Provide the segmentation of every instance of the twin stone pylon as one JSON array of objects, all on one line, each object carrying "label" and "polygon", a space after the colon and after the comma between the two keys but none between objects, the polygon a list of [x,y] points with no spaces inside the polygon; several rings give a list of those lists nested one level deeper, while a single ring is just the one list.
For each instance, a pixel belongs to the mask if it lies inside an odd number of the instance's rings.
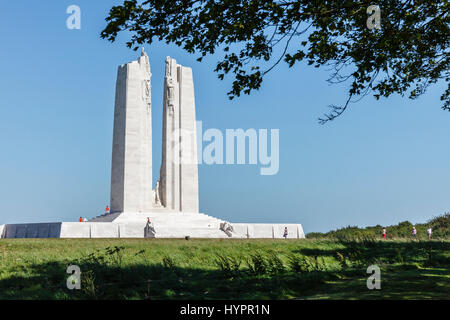
[{"label": "twin stone pylon", "polygon": [[172,211],[199,212],[195,103],[192,69],[176,63],[174,59],[167,56],[164,88],[162,148],[162,159],[159,178],[156,188],[152,191],[152,155],[151,76],[149,59],[143,49],[142,53],[138,60],[119,66],[117,75],[115,105],[111,177],[111,213],[148,212],[162,207]]},{"label": "twin stone pylon", "polygon": [[147,232],[147,219],[151,219],[153,226],[153,237],[162,238],[183,238],[187,236],[195,238],[305,238],[302,224],[241,223],[231,223],[199,212],[196,130],[194,91],[192,73],[191,69],[180,65],[173,59],[167,57],[164,88],[162,161],[159,178],[156,188],[152,191],[152,132],[150,66],[148,57],[143,50],[139,59],[119,67],[116,86],[111,181],[111,214],[105,214],[89,220],[89,222],[69,222],[18,224],[0,225],[0,238],[141,238],[149,236]]}]

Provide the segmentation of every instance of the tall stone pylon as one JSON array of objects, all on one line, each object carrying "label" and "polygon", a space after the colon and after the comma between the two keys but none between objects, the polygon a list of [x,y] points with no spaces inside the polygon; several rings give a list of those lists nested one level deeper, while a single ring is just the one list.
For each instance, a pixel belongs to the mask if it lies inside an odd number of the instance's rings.
[{"label": "tall stone pylon", "polygon": [[160,172],[159,196],[162,205],[171,210],[187,212],[199,212],[197,151],[196,130],[195,101],[192,69],[177,64],[175,59],[167,57],[164,87],[162,160]]},{"label": "tall stone pylon", "polygon": [[111,180],[111,213],[122,212],[144,212],[152,210],[152,152],[151,99],[151,76],[149,59],[143,48],[141,56],[135,61],[119,66],[117,76],[115,101]]}]

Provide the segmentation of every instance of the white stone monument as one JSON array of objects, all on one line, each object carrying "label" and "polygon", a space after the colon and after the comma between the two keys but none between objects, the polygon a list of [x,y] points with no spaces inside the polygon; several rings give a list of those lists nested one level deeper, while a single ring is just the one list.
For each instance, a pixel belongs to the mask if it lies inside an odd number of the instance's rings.
[{"label": "white stone monument", "polygon": [[102,215],[87,222],[71,222],[0,225],[0,238],[142,238],[146,237],[165,238],[183,238],[187,236],[195,238],[282,238],[287,227],[287,238],[295,239],[304,238],[304,234],[301,224],[264,224],[230,223],[199,212],[198,176],[195,102],[192,69],[176,63],[174,59],[167,57],[164,84],[162,161],[159,180],[152,191],[152,177],[151,76],[149,58],[143,49],[141,56],[136,60],[118,67],[115,102],[111,178],[111,213]]},{"label": "white stone monument", "polygon": [[163,126],[162,159],[160,174],[159,197],[161,203],[164,207],[179,211],[194,212],[199,212],[198,177],[197,151],[195,104],[193,78],[191,69],[177,64],[175,59],[167,57],[164,87]]},{"label": "white stone monument", "polygon": [[138,60],[119,66],[117,75],[114,120],[113,146],[112,155],[110,204],[112,213],[119,212],[145,212],[153,209],[152,188],[152,155],[151,100],[151,74],[148,56],[143,50],[141,56]]}]

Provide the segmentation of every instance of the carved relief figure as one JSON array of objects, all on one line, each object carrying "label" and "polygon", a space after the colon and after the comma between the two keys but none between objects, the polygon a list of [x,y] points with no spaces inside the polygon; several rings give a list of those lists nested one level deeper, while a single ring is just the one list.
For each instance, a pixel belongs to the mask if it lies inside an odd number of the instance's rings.
[{"label": "carved relief figure", "polygon": [[173,115],[174,109],[175,94],[174,89],[175,91],[174,84],[172,78],[167,78],[167,101],[169,109],[171,115]]},{"label": "carved relief figure", "polygon": [[150,96],[151,90],[150,80],[145,80],[144,79],[142,87],[143,86],[142,100],[146,102],[147,108],[147,112],[151,112],[151,100]]},{"label": "carved relief figure", "polygon": [[160,179],[158,179],[155,189],[153,191],[153,201],[154,205],[158,206],[162,206],[160,198],[160,193],[161,193],[160,189],[161,189],[160,183]]}]

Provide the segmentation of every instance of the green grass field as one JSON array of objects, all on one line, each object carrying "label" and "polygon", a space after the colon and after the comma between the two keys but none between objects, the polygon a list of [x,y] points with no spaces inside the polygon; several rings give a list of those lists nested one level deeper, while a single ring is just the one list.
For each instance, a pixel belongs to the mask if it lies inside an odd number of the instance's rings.
[{"label": "green grass field", "polygon": [[[103,239],[1,239],[0,244],[0,299],[230,299],[450,299],[450,241],[375,240],[371,239],[349,241],[315,240],[227,240]],[[81,290],[68,290],[66,286],[68,275],[66,271],[67,265],[78,264],[82,270]],[[371,263],[381,267],[381,290],[369,290],[366,285],[367,277],[366,269]]]}]

